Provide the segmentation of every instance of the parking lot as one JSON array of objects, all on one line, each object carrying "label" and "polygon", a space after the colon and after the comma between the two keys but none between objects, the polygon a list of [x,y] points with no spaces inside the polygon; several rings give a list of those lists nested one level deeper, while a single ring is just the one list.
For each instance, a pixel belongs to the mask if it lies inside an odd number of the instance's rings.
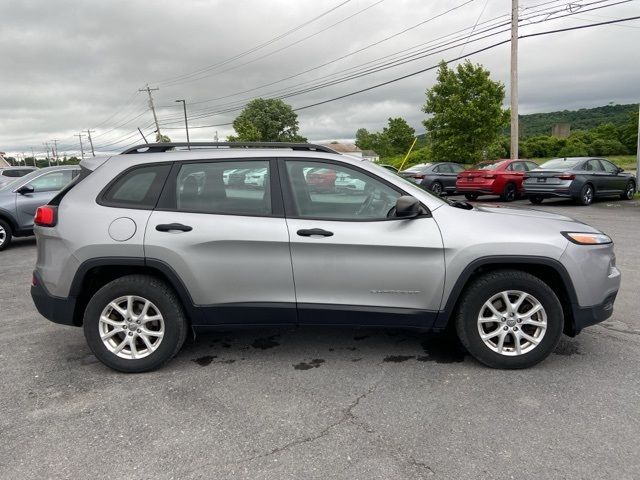
[{"label": "parking lot", "polygon": [[[623,278],[613,317],[572,339],[565,337],[551,357],[533,369],[518,371],[491,370],[474,361],[445,336],[427,335],[407,330],[351,328],[255,328],[218,331],[189,340],[176,359],[161,370],[149,374],[127,375],[108,370],[91,355],[80,329],[52,324],[38,314],[28,293],[36,251],[34,239],[18,239],[12,247],[0,254],[0,479],[44,478],[265,479],[391,479],[448,478],[551,479],[640,478],[640,247],[640,200],[628,201],[598,201],[589,207],[577,207],[566,201],[548,201],[535,208],[572,216],[602,229],[613,238]],[[527,200],[510,205],[529,207]]]}]

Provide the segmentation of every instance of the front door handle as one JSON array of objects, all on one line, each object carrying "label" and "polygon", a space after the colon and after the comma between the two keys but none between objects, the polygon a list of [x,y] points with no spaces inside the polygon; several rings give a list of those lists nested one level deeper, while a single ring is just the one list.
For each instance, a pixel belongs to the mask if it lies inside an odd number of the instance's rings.
[{"label": "front door handle", "polygon": [[188,232],[192,230],[192,226],[185,225],[178,223],[172,223],[170,224],[160,224],[155,227],[157,231],[163,232],[176,231]]},{"label": "front door handle", "polygon": [[312,229],[301,229],[296,232],[300,236],[308,237],[313,236],[319,236],[328,237],[333,236],[333,232],[327,231],[319,228],[316,228]]}]

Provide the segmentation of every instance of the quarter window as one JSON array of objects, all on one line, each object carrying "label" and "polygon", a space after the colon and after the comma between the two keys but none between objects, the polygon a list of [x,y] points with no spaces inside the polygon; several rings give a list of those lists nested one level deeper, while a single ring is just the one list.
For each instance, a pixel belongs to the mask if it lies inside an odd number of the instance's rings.
[{"label": "quarter window", "polygon": [[270,170],[268,161],[221,161],[217,162],[183,164],[178,174],[175,189],[177,210],[214,214],[255,215],[270,215],[272,211],[270,191]]},{"label": "quarter window", "polygon": [[170,165],[166,164],[155,164],[136,168],[127,172],[122,176],[108,189],[103,198],[102,203],[107,206],[126,208],[149,209],[154,209],[165,181],[170,169]]},{"label": "quarter window", "polygon": [[287,161],[287,173],[293,199],[294,216],[305,218],[317,218],[342,220],[385,219],[395,205],[396,199],[402,194],[374,177],[349,167],[310,161],[292,161]]}]

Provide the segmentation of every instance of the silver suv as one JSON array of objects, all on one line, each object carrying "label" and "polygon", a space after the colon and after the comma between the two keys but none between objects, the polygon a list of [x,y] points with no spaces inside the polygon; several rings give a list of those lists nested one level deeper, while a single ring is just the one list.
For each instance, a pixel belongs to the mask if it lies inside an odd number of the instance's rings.
[{"label": "silver suv", "polygon": [[[611,316],[620,281],[611,239],[598,230],[571,218],[539,211],[471,205],[443,200],[377,165],[310,144],[191,144],[188,151],[180,144],[153,144],[133,148],[115,157],[83,160],[80,178],[36,213],[38,256],[31,293],[39,312],[53,322],[83,327],[88,344],[98,359],[113,369],[133,373],[155,369],[177,355],[189,330],[224,325],[305,324],[413,327],[437,331],[454,328],[464,346],[478,361],[495,368],[524,368],[538,363],[551,353],[563,332],[570,335]],[[336,179],[351,179],[363,188],[336,188]]]},{"label": "silver suv", "polygon": [[11,180],[5,183],[0,182],[0,250],[3,250],[9,246],[13,237],[29,236],[33,234],[34,217],[37,207],[46,204],[66,185],[80,172],[80,166],[54,166],[32,171],[23,176],[9,177],[2,177]]}]

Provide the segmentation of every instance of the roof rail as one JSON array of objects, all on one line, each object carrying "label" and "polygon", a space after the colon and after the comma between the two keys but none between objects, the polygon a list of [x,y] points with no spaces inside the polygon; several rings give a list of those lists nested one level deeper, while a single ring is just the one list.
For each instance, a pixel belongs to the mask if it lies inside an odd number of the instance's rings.
[{"label": "roof rail", "polygon": [[211,148],[287,148],[299,151],[313,151],[340,154],[340,153],[328,147],[321,145],[306,143],[268,142],[168,142],[166,143],[159,143],[141,144],[127,149],[120,154],[156,153],[160,153],[168,151],[178,147],[185,147],[190,149]]}]

